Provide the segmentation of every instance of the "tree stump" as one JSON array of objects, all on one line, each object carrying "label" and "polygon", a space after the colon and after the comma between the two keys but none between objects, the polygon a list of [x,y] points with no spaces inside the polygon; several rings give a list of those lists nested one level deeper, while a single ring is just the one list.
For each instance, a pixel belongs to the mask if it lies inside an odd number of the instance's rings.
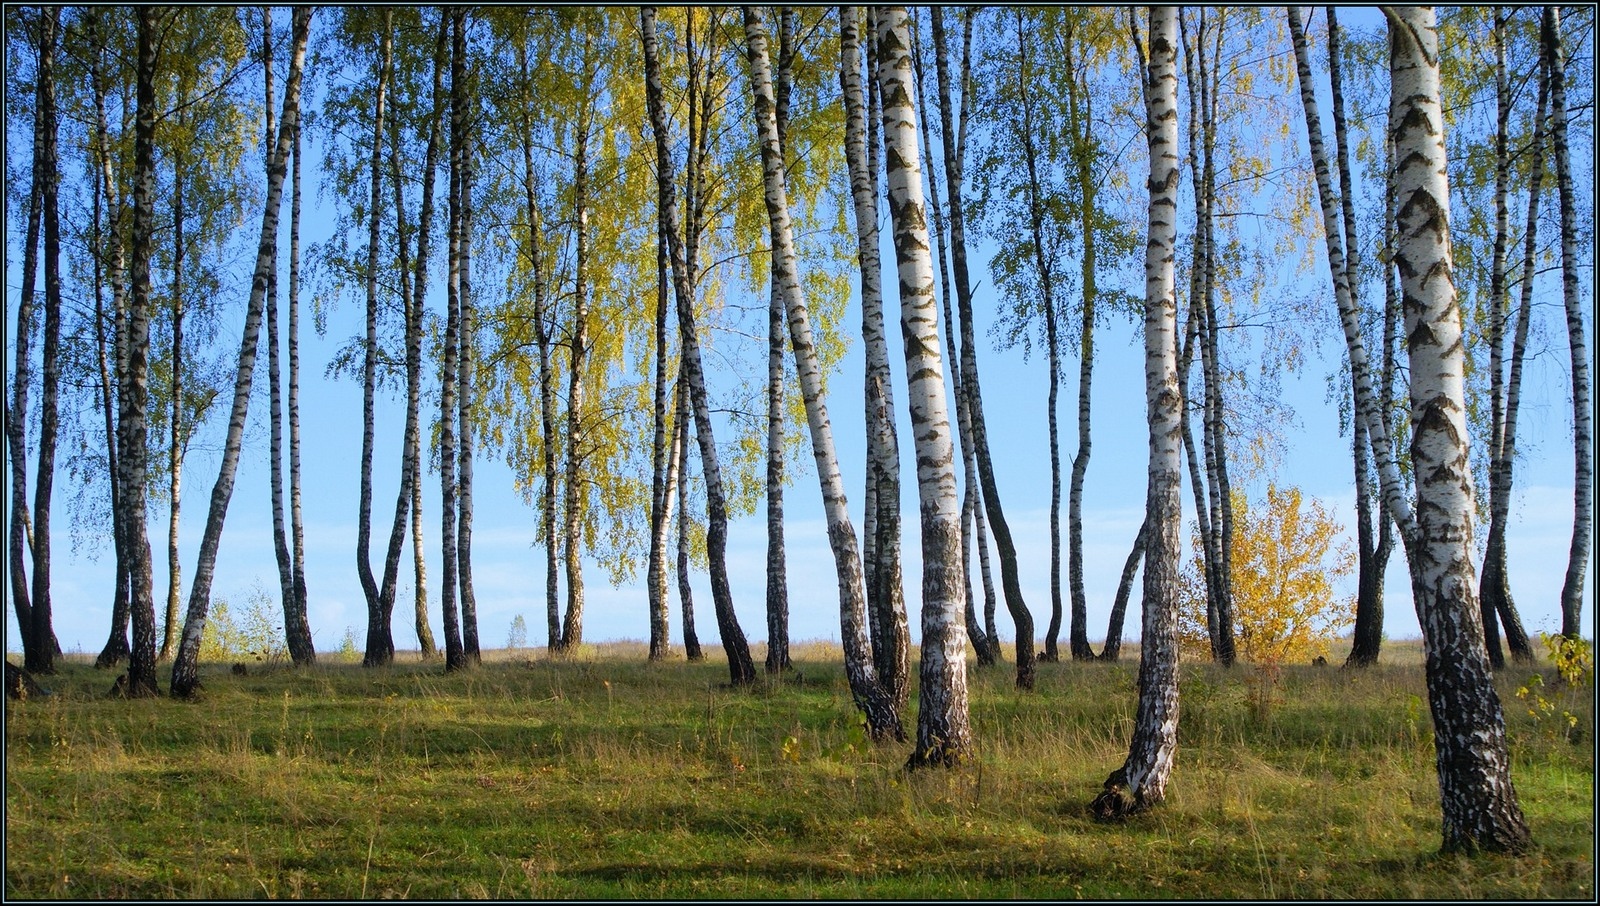
[{"label": "tree stump", "polygon": [[42,688],[26,670],[6,661],[5,666],[5,683],[6,693],[9,698],[20,701],[30,698],[47,696],[51,694],[49,690]]}]

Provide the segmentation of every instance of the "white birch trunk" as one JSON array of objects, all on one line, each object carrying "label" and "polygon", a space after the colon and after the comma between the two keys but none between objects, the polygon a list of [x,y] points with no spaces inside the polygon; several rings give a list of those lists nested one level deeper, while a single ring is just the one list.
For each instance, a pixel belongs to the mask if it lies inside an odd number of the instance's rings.
[{"label": "white birch trunk", "polygon": [[903,6],[877,9],[877,40],[889,201],[893,223],[908,381],[908,400],[915,442],[922,531],[923,580],[922,585],[920,692],[917,737],[910,765],[955,764],[971,752],[972,740],[969,718],[965,658],[964,601],[960,555],[960,514],[954,470],[954,449],[946,399],[921,171],[907,13]]},{"label": "white birch trunk", "polygon": [[1176,752],[1179,710],[1176,618],[1181,520],[1181,473],[1180,400],[1177,377],[1174,259],[1179,171],[1177,148],[1177,11],[1170,7],[1150,7],[1150,54],[1144,77],[1150,166],[1148,230],[1145,270],[1145,367],[1149,452],[1142,632],[1138,704],[1129,754],[1122,767],[1110,775],[1090,808],[1100,818],[1118,818],[1162,803]]},{"label": "white birch trunk", "polygon": [[1396,143],[1396,185],[1399,209],[1396,263],[1401,279],[1410,365],[1413,469],[1418,481],[1417,521],[1410,559],[1413,591],[1427,655],[1426,677],[1433,720],[1443,819],[1443,848],[1447,851],[1525,851],[1531,840],[1513,788],[1502,712],[1487,659],[1476,599],[1472,540],[1474,505],[1464,395],[1464,358],[1460,311],[1454,284],[1449,229],[1449,199],[1435,19],[1432,7],[1384,8],[1389,24],[1391,93],[1390,130]]},{"label": "white birch trunk", "polygon": [[1545,6],[1543,41],[1551,83],[1551,137],[1560,203],[1563,289],[1569,345],[1573,403],[1575,468],[1574,499],[1574,526],[1561,598],[1563,635],[1580,639],[1584,581],[1592,535],[1593,507],[1593,441],[1591,387],[1580,269],[1583,263],[1578,245],[1577,214],[1567,135],[1568,123],[1564,53],[1559,6]]},{"label": "white birch trunk", "polygon": [[754,7],[743,7],[749,65],[772,245],[772,266],[777,295],[785,312],[805,409],[837,574],[845,668],[854,701],[866,716],[869,735],[874,739],[905,737],[893,700],[878,682],[871,655],[862,564],[837,458],[808,311],[801,289],[788,200],[783,151],[778,128],[766,29]]},{"label": "white birch trunk", "polygon": [[[275,145],[250,298],[238,358],[233,404],[219,475],[214,487],[191,590],[181,643],[173,666],[171,693],[176,697],[190,697],[200,689],[197,671],[200,642],[209,607],[211,589],[223,525],[234,484],[243,439],[268,279],[275,256],[279,212],[291,143],[298,125],[303,68],[313,9],[304,7],[294,10],[294,45]],[[143,593],[148,601],[148,578],[146,574]],[[139,532],[142,537],[142,519],[129,519],[140,523]],[[135,577],[136,594],[140,583]],[[136,603],[135,620],[140,611]],[[142,505],[135,510],[142,515]]]}]

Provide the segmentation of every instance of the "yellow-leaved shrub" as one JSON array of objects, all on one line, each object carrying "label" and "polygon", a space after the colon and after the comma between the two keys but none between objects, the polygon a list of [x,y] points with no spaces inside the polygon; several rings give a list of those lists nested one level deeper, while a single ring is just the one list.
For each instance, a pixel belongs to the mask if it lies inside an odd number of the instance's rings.
[{"label": "yellow-leaved shrub", "polygon": [[[1268,485],[1264,498],[1252,502],[1240,491],[1233,492],[1234,530],[1231,550],[1234,635],[1238,659],[1261,664],[1305,663],[1328,653],[1329,643],[1353,622],[1354,597],[1335,594],[1336,581],[1354,571],[1357,557],[1349,540],[1342,537],[1343,527],[1319,500],[1305,498],[1298,488]],[[1181,579],[1179,624],[1181,648],[1187,655],[1210,659],[1203,541],[1197,531],[1192,538],[1193,558],[1183,567]]]}]

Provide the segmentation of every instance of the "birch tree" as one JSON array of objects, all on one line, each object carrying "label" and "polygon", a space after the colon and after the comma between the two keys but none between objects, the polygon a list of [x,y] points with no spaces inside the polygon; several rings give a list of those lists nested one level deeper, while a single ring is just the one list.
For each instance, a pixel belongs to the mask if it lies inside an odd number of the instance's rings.
[{"label": "birch tree", "polygon": [[1541,35],[1543,52],[1550,75],[1550,133],[1560,207],[1562,282],[1570,357],[1574,428],[1574,526],[1561,597],[1563,636],[1580,639],[1584,581],[1593,529],[1593,440],[1591,392],[1577,230],[1576,200],[1569,153],[1565,61],[1559,6],[1545,6]]},{"label": "birch tree", "polygon": [[[1490,525],[1480,586],[1480,596],[1484,601],[1494,602],[1497,612],[1501,598],[1509,605],[1511,600],[1506,563],[1506,531],[1513,483],[1521,384],[1532,310],[1539,215],[1547,150],[1546,126],[1549,103],[1550,67],[1541,60],[1533,134],[1528,149],[1531,156],[1529,163],[1527,214],[1524,229],[1520,298],[1513,334],[1508,372],[1505,378],[1504,409],[1500,430],[1491,438],[1490,478],[1491,482]],[[1495,302],[1497,306],[1505,306],[1509,299]],[[1486,608],[1484,614],[1486,629],[1489,616]],[[1491,379],[1498,380],[1499,373],[1497,369]]]},{"label": "birch tree", "polygon": [[[750,685],[756,680],[748,643],[734,611],[726,567],[727,509],[710,415],[683,243],[678,225],[676,194],[665,166],[658,172],[658,201],[668,236],[679,322],[684,374],[700,452],[708,500],[707,541],[713,596],[723,646],[728,656],[731,683],[735,686]],[[646,69],[648,105],[656,143],[658,161],[670,160],[668,149],[668,128],[663,104],[655,27],[655,7],[642,7],[640,13]]]},{"label": "birch tree", "polygon": [[56,642],[52,627],[50,523],[59,417],[60,350],[62,293],[60,271],[61,248],[59,191],[60,187],[55,62],[60,24],[60,8],[39,9],[38,107],[35,118],[42,123],[43,145],[35,148],[42,160],[39,172],[43,179],[40,194],[44,232],[43,253],[45,304],[42,342],[40,420],[32,528],[32,568],[31,624],[24,624],[26,670],[33,674],[55,673]]},{"label": "birch tree", "polygon": [[[783,511],[784,445],[784,399],[785,303],[776,249],[774,245],[770,282],[768,325],[766,510],[767,536],[766,609],[768,637],[765,670],[771,674],[791,668],[788,646],[788,598]],[[776,134],[779,167],[784,167],[785,139],[789,101],[794,16],[791,7],[779,8],[779,46],[775,80],[768,75]],[[751,7],[745,7],[747,43],[756,40],[751,35]],[[754,46],[750,48],[752,84],[755,79]],[[768,187],[769,218],[776,224]],[[763,26],[761,34],[764,54],[766,37]],[[763,115],[757,110],[758,124]]]},{"label": "birch tree", "polygon": [[1348,288],[1342,238],[1298,9],[1288,12],[1337,305],[1344,325],[1357,396],[1383,480],[1385,502],[1405,544],[1427,659],[1426,673],[1440,784],[1444,851],[1524,851],[1531,841],[1512,783],[1503,716],[1483,641],[1472,560],[1473,488],[1467,449],[1461,317],[1454,282],[1449,230],[1449,195],[1439,74],[1438,37],[1432,7],[1384,8],[1389,28],[1391,97],[1388,130],[1394,145],[1394,178],[1398,211],[1394,263],[1400,277],[1409,357],[1413,471],[1417,478],[1417,507],[1412,511],[1398,482],[1385,419],[1376,411],[1355,309]]},{"label": "birch tree", "polygon": [[846,156],[857,235],[863,339],[866,364],[865,399],[868,456],[866,505],[863,534],[866,586],[875,672],[880,683],[889,691],[898,711],[904,711],[909,695],[909,639],[901,573],[899,448],[893,413],[893,392],[884,322],[878,210],[878,169],[869,160],[869,115],[863,93],[861,35],[855,7],[839,6],[840,20],[841,88],[846,108]]},{"label": "birch tree", "polygon": [[1121,818],[1162,803],[1176,753],[1179,698],[1177,678],[1177,622],[1181,513],[1181,450],[1176,343],[1176,310],[1174,260],[1179,172],[1177,148],[1177,10],[1170,7],[1149,7],[1149,52],[1145,58],[1134,11],[1129,13],[1142,67],[1150,167],[1144,332],[1146,393],[1149,445],[1146,524],[1140,534],[1145,546],[1139,696],[1128,758],[1109,776],[1090,809],[1101,819]]},{"label": "birch tree", "polygon": [[[210,593],[224,520],[234,486],[248,406],[269,273],[274,263],[280,206],[290,147],[298,123],[302,76],[312,14],[311,8],[296,8],[293,19],[293,48],[276,139],[251,291],[238,358],[232,409],[219,475],[213,489],[206,527],[203,535],[179,649],[173,665],[171,691],[175,697],[192,697],[200,688],[197,670],[200,644],[210,602]],[[135,661],[138,657],[140,606],[135,598]],[[136,677],[130,674],[130,693],[136,688]],[[142,518],[138,532],[142,537]],[[135,588],[140,587],[136,573]]]},{"label": "birch tree", "polygon": [[[392,11],[385,10],[379,29],[380,48],[372,101],[371,153],[369,174],[368,239],[365,273],[366,331],[363,346],[363,423],[356,558],[358,575],[366,601],[368,619],[363,666],[383,666],[393,662],[392,609],[399,554],[395,541],[402,536],[393,532],[380,587],[371,567],[370,554],[373,491],[372,469],[375,441],[375,401],[378,361],[379,271],[382,213],[383,156],[386,108],[393,71],[393,44]],[[402,473],[402,505],[409,505],[409,488],[404,487],[406,476]],[[275,520],[281,528],[281,507],[275,507]],[[403,515],[396,519],[397,530],[403,525]],[[280,552],[280,571],[287,558]]]},{"label": "birch tree", "polygon": [[[113,690],[132,698],[160,695],[155,673],[155,624],[151,556],[145,521],[148,456],[147,420],[149,403],[150,263],[153,227],[154,147],[156,112],[155,81],[158,65],[158,34],[165,12],[142,6],[137,13],[138,42],[133,201],[129,264],[129,292],[125,331],[126,360],[119,404],[119,477],[123,490],[123,532],[130,556],[130,617],[132,636],[127,674],[120,678]],[[262,275],[261,290],[266,291]]]},{"label": "birch tree", "polygon": [[[972,290],[966,262],[965,219],[962,197],[961,139],[953,125],[951,85],[941,7],[933,7],[932,16],[935,55],[940,91],[940,113],[944,139],[945,176],[949,197],[950,244],[961,325],[961,371],[982,490],[982,499],[1001,560],[1002,587],[1008,609],[1016,626],[1016,688],[1031,690],[1034,684],[1034,634],[1032,617],[1022,597],[1015,546],[999,500],[999,492],[989,451],[972,322]],[[964,62],[962,77],[966,84],[967,68]]]},{"label": "birch tree", "polygon": [[904,737],[894,700],[878,681],[871,656],[862,561],[850,517],[835,449],[808,309],[802,293],[789,207],[782,143],[765,26],[755,8],[746,6],[743,12],[756,123],[764,171],[765,202],[769,214],[773,272],[778,296],[784,308],[804,402],[838,581],[845,668],[854,701],[866,717],[869,735],[875,739]]},{"label": "birch tree", "polygon": [[[36,78],[32,168],[23,252],[22,283],[19,294],[15,347],[15,364],[11,384],[12,394],[6,416],[6,429],[11,471],[11,503],[8,539],[7,566],[13,603],[24,648],[25,662],[33,652],[33,614],[30,589],[27,578],[31,564],[25,559],[28,549],[27,454],[26,441],[29,406],[28,397],[31,384],[33,323],[38,269],[39,239],[45,185],[49,179],[46,171],[47,147],[52,140],[43,111],[44,80]],[[46,56],[41,41],[34,46],[42,63]],[[42,38],[45,27],[41,13],[36,33]]]},{"label": "birch tree", "polygon": [[1512,101],[1506,55],[1508,10],[1494,11],[1493,38],[1495,57],[1496,112],[1494,142],[1495,172],[1493,249],[1491,259],[1488,327],[1490,410],[1489,461],[1489,530],[1479,588],[1479,600],[1487,653],[1494,670],[1505,666],[1498,629],[1503,621],[1507,644],[1517,662],[1531,663],[1534,655],[1512,601],[1506,567],[1505,520],[1509,513],[1509,472],[1499,468],[1509,414],[1504,387],[1505,338],[1509,306],[1507,276],[1509,235],[1510,127]]},{"label": "birch tree", "polygon": [[[948,363],[950,388],[955,398],[957,433],[961,451],[964,489],[961,528],[963,590],[966,603],[964,617],[968,636],[974,647],[979,667],[1000,663],[1000,647],[994,619],[996,601],[987,546],[987,518],[980,504],[976,453],[969,418],[970,405],[962,375],[949,275],[950,261],[945,217],[939,195],[936,158],[932,154],[928,116],[918,117],[927,176],[925,180],[938,254],[945,346],[950,352]],[[919,31],[913,20],[911,36],[918,109],[927,110]],[[984,623],[980,626],[971,577],[971,553],[975,543],[978,550],[982,586],[984,593]],[[875,50],[869,56],[869,71],[877,71]],[[875,173],[877,169],[869,155],[869,168]]]},{"label": "birch tree", "polygon": [[908,15],[904,6],[876,9],[876,34],[888,194],[897,263],[908,385],[908,400],[916,448],[923,563],[918,727],[909,766],[954,765],[970,754],[973,739],[968,715],[959,518],[951,431],[933,295],[933,279],[918,146]]}]

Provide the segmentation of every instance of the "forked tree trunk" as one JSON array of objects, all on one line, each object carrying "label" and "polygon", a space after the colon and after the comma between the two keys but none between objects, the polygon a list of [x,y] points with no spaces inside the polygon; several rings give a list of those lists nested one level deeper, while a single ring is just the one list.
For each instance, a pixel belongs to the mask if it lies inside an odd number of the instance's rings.
[{"label": "forked tree trunk", "polygon": [[58,428],[58,391],[60,376],[61,303],[58,134],[54,67],[60,10],[55,7],[40,10],[40,56],[37,77],[40,104],[36,115],[44,122],[42,210],[44,233],[45,312],[42,345],[39,443],[34,502],[32,550],[32,624],[24,629],[33,644],[25,647],[25,669],[39,675],[54,673],[57,648],[52,626],[50,522]]},{"label": "forked tree trunk", "polygon": [[[713,598],[723,645],[728,657],[731,683],[735,686],[752,685],[756,677],[746,638],[734,612],[726,565],[727,515],[718,457],[712,427],[683,242],[678,229],[677,204],[669,173],[662,167],[658,173],[658,199],[667,229],[682,343],[682,363],[694,417],[708,499],[707,543]],[[642,7],[641,20],[647,75],[647,97],[659,160],[670,160],[667,122],[663,102],[655,30],[655,8]]]},{"label": "forked tree trunk", "polygon": [[22,281],[17,312],[15,367],[11,383],[12,395],[6,419],[6,429],[10,458],[12,496],[8,538],[7,569],[19,633],[24,645],[25,660],[32,652],[33,620],[27,576],[31,565],[26,559],[28,546],[27,459],[26,441],[32,359],[31,349],[37,276],[39,232],[42,215],[47,135],[45,120],[41,114],[43,86],[37,81],[34,132],[34,151],[23,254]]},{"label": "forked tree trunk", "polygon": [[877,9],[876,33],[889,204],[893,224],[908,382],[908,402],[915,441],[920,505],[923,569],[918,723],[916,741],[908,766],[955,765],[970,754],[973,743],[969,716],[965,656],[959,510],[954,467],[954,453],[937,328],[937,311],[932,297],[933,279],[913,95],[908,18],[904,6]]},{"label": "forked tree trunk", "polygon": [[[290,628],[290,615],[296,612],[295,570],[285,523],[282,464],[282,406],[279,360],[277,268],[275,247],[265,302],[265,313],[269,399],[269,477],[274,549],[279,577],[281,605],[286,615],[286,629]],[[291,179],[291,229],[297,229],[298,181],[298,134],[291,148],[295,169]],[[269,113],[266,139],[263,143],[270,179],[272,132],[270,113],[272,107],[270,65],[268,69],[266,108]],[[264,59],[270,61],[271,47],[271,9],[264,8]],[[172,547],[176,549],[176,524],[174,520]],[[174,578],[171,601],[175,602],[177,591]],[[291,295],[298,290],[291,286]]]},{"label": "forked tree trunk", "polygon": [[772,243],[772,266],[779,298],[785,311],[812,444],[838,582],[845,669],[853,700],[866,718],[869,737],[876,740],[892,737],[902,741],[905,736],[893,698],[879,682],[873,664],[868,633],[865,583],[855,531],[850,519],[822,385],[822,377],[807,308],[802,294],[788,201],[782,142],[779,134],[768,49],[767,31],[754,7],[745,6],[743,10],[755,115],[763,166],[766,205]]},{"label": "forked tree trunk", "polygon": [[[283,114],[278,125],[249,304],[239,353],[232,408],[221,467],[212,494],[206,527],[202,538],[180,646],[173,667],[171,689],[173,696],[192,697],[200,688],[197,670],[200,645],[209,606],[211,589],[224,521],[234,485],[241,450],[267,285],[275,254],[280,206],[292,139],[298,124],[303,67],[313,10],[301,6],[294,11],[292,56],[283,101]],[[139,657],[138,624],[141,609],[135,598],[135,661]],[[130,691],[136,687],[135,676],[130,676]]]},{"label": "forked tree trunk", "polygon": [[360,468],[358,526],[356,549],[357,571],[365,599],[368,618],[363,666],[384,666],[392,663],[394,654],[391,621],[370,564],[370,545],[373,493],[372,474],[375,440],[375,402],[378,350],[378,276],[381,216],[381,184],[384,117],[392,62],[392,31],[385,26],[380,37],[381,49],[375,90],[368,215],[368,243],[365,280],[366,298],[366,332],[363,348],[363,428]]},{"label": "forked tree trunk", "polygon": [[[1092,449],[1091,434],[1091,393],[1094,355],[1094,331],[1097,297],[1096,181],[1093,169],[1096,148],[1093,138],[1093,93],[1088,90],[1086,78],[1072,62],[1074,29],[1069,26],[1065,42],[1068,59],[1068,120],[1072,128],[1072,155],[1080,191],[1080,233],[1082,238],[1081,285],[1080,361],[1077,410],[1078,418],[1078,449],[1072,460],[1068,499],[1068,580],[1070,600],[1069,645],[1074,660],[1095,657],[1087,637],[1087,604],[1083,571],[1083,490]],[[1118,591],[1125,601],[1126,579]]]},{"label": "forked tree trunk", "polygon": [[1146,525],[1141,534],[1146,546],[1138,704],[1129,753],[1123,765],[1109,776],[1090,808],[1101,819],[1119,818],[1162,803],[1176,752],[1179,709],[1177,632],[1176,627],[1181,518],[1181,441],[1178,435],[1180,400],[1177,375],[1174,259],[1179,172],[1177,149],[1177,10],[1168,6],[1149,8],[1149,58],[1142,72],[1150,162],[1148,232],[1146,250],[1144,319],[1149,457]]}]

